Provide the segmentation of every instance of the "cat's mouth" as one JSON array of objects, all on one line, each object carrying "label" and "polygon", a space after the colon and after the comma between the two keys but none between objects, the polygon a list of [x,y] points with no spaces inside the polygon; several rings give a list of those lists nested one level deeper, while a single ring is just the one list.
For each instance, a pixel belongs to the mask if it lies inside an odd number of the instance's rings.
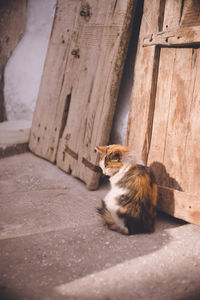
[{"label": "cat's mouth", "polygon": [[103,161],[102,159],[99,163],[100,168],[101,168],[104,175],[108,176],[112,176],[116,174],[119,170],[119,168],[113,168],[105,167],[104,159]]},{"label": "cat's mouth", "polygon": [[103,174],[110,177],[114,175],[119,172],[119,169],[117,168],[105,168],[101,171],[103,171]]},{"label": "cat's mouth", "polygon": [[107,176],[112,176],[118,172],[118,168],[117,170],[115,169],[116,170],[107,168],[106,170],[105,168],[104,174]]}]

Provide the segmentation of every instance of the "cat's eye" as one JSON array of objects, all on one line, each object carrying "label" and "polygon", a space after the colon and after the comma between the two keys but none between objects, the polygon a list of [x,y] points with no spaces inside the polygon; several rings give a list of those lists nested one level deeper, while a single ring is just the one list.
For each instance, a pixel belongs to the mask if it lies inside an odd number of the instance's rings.
[{"label": "cat's eye", "polygon": [[121,160],[121,156],[119,152],[115,152],[114,154],[113,152],[112,159],[112,160],[119,161]]}]

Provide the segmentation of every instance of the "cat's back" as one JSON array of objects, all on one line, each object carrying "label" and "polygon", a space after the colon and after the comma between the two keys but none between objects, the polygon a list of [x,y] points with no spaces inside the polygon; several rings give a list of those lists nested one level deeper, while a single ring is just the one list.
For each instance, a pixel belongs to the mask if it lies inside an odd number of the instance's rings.
[{"label": "cat's back", "polygon": [[156,205],[157,193],[157,187],[153,173],[149,167],[143,165],[131,164],[130,164],[123,176],[118,182],[118,186],[126,191],[126,194],[133,195],[141,200],[143,199],[145,202],[145,198],[149,201],[154,205]]},{"label": "cat's back", "polygon": [[146,185],[147,183],[152,186],[155,184],[155,178],[152,171],[151,171],[149,167],[142,165],[134,164],[130,164],[129,166],[124,173],[122,178],[119,180],[118,185],[122,187],[132,188],[131,187],[131,185],[133,185],[137,182],[141,184],[145,184]]}]

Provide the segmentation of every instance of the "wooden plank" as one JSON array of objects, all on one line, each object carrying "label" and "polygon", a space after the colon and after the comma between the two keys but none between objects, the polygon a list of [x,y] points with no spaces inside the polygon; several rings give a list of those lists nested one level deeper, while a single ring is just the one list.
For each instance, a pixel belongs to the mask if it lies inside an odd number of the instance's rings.
[{"label": "wooden plank", "polygon": [[163,24],[163,30],[170,30],[174,28],[176,28],[180,25],[180,21],[182,14],[182,9],[183,1],[181,0],[166,0],[165,3],[164,21]]},{"label": "wooden plank", "polygon": [[[160,61],[158,77],[157,86],[155,106],[152,133],[151,144],[149,153],[148,158],[148,166],[156,162],[163,163],[164,158],[165,144],[165,140],[167,132],[167,128],[169,112],[170,104],[171,88],[173,77],[173,69],[176,53],[176,49],[167,48],[165,49],[161,49]],[[156,168],[155,171],[157,181],[161,185],[163,186],[165,178],[163,178],[164,172],[157,172],[161,169]]]},{"label": "wooden plank", "polygon": [[175,217],[186,221],[197,225],[200,225],[200,195],[197,195],[183,192],[168,188],[159,186],[158,191],[158,209],[166,213]]},{"label": "wooden plank", "polygon": [[91,0],[87,1],[79,0],[58,0],[57,8],[45,66],[31,132],[30,149],[35,153],[53,162],[57,161],[59,167],[76,177],[80,178],[87,183],[88,188],[93,189],[97,187],[99,176],[99,169],[95,167],[99,156],[94,151],[94,146],[108,142],[122,71],[127,49],[133,15],[137,0],[119,0],[105,1]]},{"label": "wooden plank", "polygon": [[200,49],[194,49],[192,55],[192,60],[193,74],[191,82],[191,91],[190,95],[191,99],[190,101],[189,116],[187,127],[187,133],[184,145],[185,151],[185,158],[184,165],[185,179],[187,183],[187,191],[191,193],[195,193],[200,194],[200,135],[199,137],[200,129],[200,122],[199,118],[200,114],[200,89],[199,91],[200,83]]},{"label": "wooden plank", "polygon": [[144,35],[150,33],[154,32],[159,29],[162,29],[163,6],[164,2],[155,0],[147,1],[144,1],[144,9],[141,26],[137,52],[134,73],[134,83],[130,103],[127,137],[127,144],[141,155],[146,163],[149,150],[151,137],[153,114],[154,110],[156,86],[159,57],[159,50],[155,47],[142,47],[143,39]]},{"label": "wooden plank", "polygon": [[143,45],[144,47],[149,46],[157,45],[162,46],[172,47],[173,46],[177,46],[182,47],[180,46],[196,45],[200,44],[200,26],[196,26],[192,27],[185,27],[170,31],[171,30],[153,33],[145,37],[144,36]]},{"label": "wooden plank", "polygon": [[[77,33],[74,28],[75,26],[76,18],[80,11],[80,0],[68,0],[66,1],[58,0],[51,36],[48,49],[43,73],[40,85],[39,93],[35,110],[33,120],[29,145],[31,151],[38,155],[51,161],[55,162],[59,137],[60,137],[67,115],[67,108],[70,96],[71,86],[71,77],[69,76],[69,82],[66,87],[63,85],[66,74],[65,73],[65,67],[67,63],[77,63],[77,61],[72,59],[70,55],[70,46],[71,40],[75,39]],[[62,92],[66,94],[64,99],[60,97]]]},{"label": "wooden plank", "polygon": [[[155,174],[159,185],[186,191],[192,193],[192,190],[188,190],[188,176],[186,176],[185,169],[189,157],[186,157],[185,149],[185,145],[191,121],[190,118],[190,108],[193,101],[193,95],[194,84],[196,80],[196,72],[192,63],[193,55],[193,50],[189,48],[187,49],[162,49],[161,56],[157,87],[157,93],[152,134],[152,140],[148,160],[148,164],[151,165],[156,163]],[[195,166],[190,165],[192,169]],[[162,164],[163,169],[160,168]]]},{"label": "wooden plank", "polygon": [[[188,48],[186,49],[176,49],[176,56],[173,71],[173,81],[171,86],[170,101],[169,112],[165,140],[165,145],[163,163],[166,167],[167,171],[176,181],[176,185],[171,184],[169,187],[192,193],[196,192],[188,189],[188,177],[190,173],[186,174],[185,169],[188,163],[189,157],[186,156],[185,145],[188,133],[190,130],[190,124],[194,121],[190,119],[190,108],[193,101],[193,91],[196,78],[196,72],[193,62],[192,64],[193,54],[193,49]],[[192,170],[195,165],[190,165]]]},{"label": "wooden plank", "polygon": [[73,69],[72,74],[76,78],[73,82],[71,96],[71,100],[68,117],[64,131],[60,139],[57,160],[57,166],[86,182],[88,189],[96,189],[98,185],[98,180],[100,175],[98,166],[97,168],[98,156],[95,152],[95,146],[108,143],[117,96],[130,32],[130,27],[131,21],[135,7],[135,1],[106,1],[96,2],[96,8],[93,2],[91,22],[84,25],[79,33],[79,37],[77,41],[77,48],[80,48],[80,53],[79,66]]},{"label": "wooden plank", "polygon": [[200,4],[199,0],[184,0],[183,12],[180,24],[182,26],[196,26],[200,25]]},{"label": "wooden plank", "polygon": [[[200,129],[200,122],[198,121],[200,110],[199,88],[200,72],[199,49],[191,49],[188,42],[194,41],[194,36],[193,29],[196,34],[199,28],[185,28],[179,29],[184,6],[184,1],[166,0],[163,29],[168,31],[160,33],[157,28],[153,31],[144,31],[140,38],[150,34],[151,39],[148,43],[153,41],[154,37],[159,38],[163,35],[166,38],[171,38],[171,34],[178,39],[178,33],[187,33],[187,40],[184,34],[186,48],[161,48],[160,53],[160,59],[156,59],[159,65],[157,79],[152,71],[152,66],[155,61],[155,56],[150,55],[158,45],[165,46],[167,41],[155,43],[152,47],[143,47],[139,45],[136,61],[135,70],[135,80],[133,88],[133,92],[134,98],[131,99],[131,112],[129,116],[129,121],[128,144],[138,152],[143,154],[143,159],[148,157],[147,161],[156,176],[156,180],[159,186],[158,208],[163,211],[171,215],[189,222],[200,225],[200,195],[199,184],[200,180],[199,176],[200,164],[200,144],[198,136]],[[148,64],[145,62],[144,58],[149,59]],[[152,85],[155,89],[152,97]],[[152,37],[152,32],[156,32],[154,36]],[[195,42],[200,40],[195,37]],[[153,8],[154,17],[156,14]],[[151,101],[145,100],[151,98]],[[156,99],[154,103],[152,99]],[[146,48],[148,51],[144,52]]]},{"label": "wooden plank", "polygon": [[199,49],[174,49],[166,48],[161,50],[160,62],[157,87],[157,93],[154,116],[151,145],[148,159],[148,163],[155,174],[157,183],[161,186],[159,196],[159,209],[171,215],[185,220],[192,223],[200,225],[199,217],[200,213],[200,192],[199,188],[200,176],[199,169],[200,171],[200,142],[199,138],[200,126],[199,118],[200,108],[199,89],[200,79],[200,53]]}]

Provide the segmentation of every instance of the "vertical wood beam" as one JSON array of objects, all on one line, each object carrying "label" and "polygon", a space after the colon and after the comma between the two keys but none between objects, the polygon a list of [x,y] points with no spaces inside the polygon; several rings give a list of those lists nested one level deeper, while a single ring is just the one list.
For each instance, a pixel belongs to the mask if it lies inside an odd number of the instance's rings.
[{"label": "vertical wood beam", "polygon": [[162,30],[164,8],[165,6],[165,1],[155,0],[144,0],[144,7],[137,52],[134,73],[134,82],[130,106],[127,137],[127,144],[142,156],[143,160],[146,164],[148,156],[151,140],[152,127],[155,99],[157,77],[160,51],[156,46],[145,48],[142,45],[144,36],[150,33]]}]

